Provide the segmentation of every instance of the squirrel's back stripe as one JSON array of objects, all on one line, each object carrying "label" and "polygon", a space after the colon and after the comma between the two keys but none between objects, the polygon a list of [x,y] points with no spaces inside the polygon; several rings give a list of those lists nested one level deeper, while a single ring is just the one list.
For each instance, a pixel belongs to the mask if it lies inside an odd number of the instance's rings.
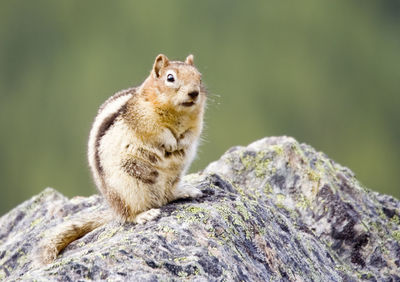
[{"label": "squirrel's back stripe", "polygon": [[107,99],[100,107],[98,113],[99,115],[107,106],[107,105],[111,103],[121,97],[127,95],[132,94],[133,96],[136,92],[137,87],[132,87],[134,88],[130,88],[123,90],[122,90],[116,93],[112,96]]},{"label": "squirrel's back stripe", "polygon": [[124,110],[126,106],[125,106],[128,100],[133,97],[136,89],[130,89],[121,91],[117,93],[111,97],[100,107],[99,112],[95,120],[90,133],[88,145],[88,158],[89,164],[94,176],[94,179],[98,187],[102,187],[102,168],[100,164],[100,161],[98,149],[101,139],[104,135],[110,128],[113,124],[117,118]]},{"label": "squirrel's back stripe", "polygon": [[111,114],[103,120],[97,132],[96,140],[95,145],[95,163],[97,171],[102,175],[103,175],[103,167],[101,166],[99,153],[100,141],[107,131],[114,123],[118,116],[119,116],[125,111],[126,107],[126,103],[121,106],[117,112]]}]

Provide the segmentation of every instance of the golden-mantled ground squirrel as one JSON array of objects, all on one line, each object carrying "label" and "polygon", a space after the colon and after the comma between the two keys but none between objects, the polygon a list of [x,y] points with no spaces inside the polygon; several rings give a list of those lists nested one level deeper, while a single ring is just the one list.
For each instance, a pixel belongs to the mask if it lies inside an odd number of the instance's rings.
[{"label": "golden-mantled ground squirrel", "polygon": [[71,242],[113,219],[141,224],[154,218],[159,215],[159,207],[175,199],[202,196],[201,190],[188,185],[182,185],[180,180],[194,158],[202,129],[206,95],[199,71],[194,67],[193,56],[189,55],[184,62],[176,61],[169,61],[165,55],[158,55],[148,78],[138,87],[120,91],[108,99],[100,108],[91,129],[88,145],[88,159],[95,183],[113,211],[106,214],[93,215],[87,218],[80,218],[66,222],[49,231],[39,249],[39,260],[43,263],[48,263],[54,260],[60,251]]}]

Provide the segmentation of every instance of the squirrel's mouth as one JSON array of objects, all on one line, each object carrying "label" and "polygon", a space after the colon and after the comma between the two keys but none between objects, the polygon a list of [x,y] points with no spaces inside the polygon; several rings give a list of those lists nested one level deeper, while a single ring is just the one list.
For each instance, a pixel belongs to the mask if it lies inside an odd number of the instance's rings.
[{"label": "squirrel's mouth", "polygon": [[180,104],[184,106],[186,107],[190,107],[194,105],[196,103],[193,101],[189,101],[191,102],[184,102]]}]

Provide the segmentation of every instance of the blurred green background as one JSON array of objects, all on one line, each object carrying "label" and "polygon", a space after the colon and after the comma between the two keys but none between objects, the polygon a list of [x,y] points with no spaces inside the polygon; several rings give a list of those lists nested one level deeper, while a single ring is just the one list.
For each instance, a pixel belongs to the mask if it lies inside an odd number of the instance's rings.
[{"label": "blurred green background", "polygon": [[354,171],[362,183],[374,190],[400,197],[400,126],[400,94],[400,2],[396,0],[366,1],[144,1],[15,1],[0,1],[0,214],[4,213],[22,201],[50,186],[69,196],[92,194],[96,192],[86,163],[86,144],[90,126],[99,105],[117,90],[140,84],[147,75],[157,54],[164,53],[171,59],[183,59],[190,53],[194,53],[196,62],[210,93],[203,144],[191,171],[200,169],[234,145],[245,145],[265,136],[288,135],[311,145]]}]

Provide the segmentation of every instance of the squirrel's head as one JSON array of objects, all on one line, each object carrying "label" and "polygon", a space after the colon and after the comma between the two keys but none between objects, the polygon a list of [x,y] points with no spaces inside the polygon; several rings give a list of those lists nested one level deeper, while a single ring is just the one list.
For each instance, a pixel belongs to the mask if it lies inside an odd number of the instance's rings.
[{"label": "squirrel's head", "polygon": [[165,107],[172,108],[177,111],[194,111],[192,110],[203,108],[206,100],[206,94],[202,82],[200,72],[194,67],[193,55],[189,55],[184,62],[176,61],[169,61],[165,55],[160,54],[156,58],[150,75],[143,85],[146,98],[159,107]]}]

